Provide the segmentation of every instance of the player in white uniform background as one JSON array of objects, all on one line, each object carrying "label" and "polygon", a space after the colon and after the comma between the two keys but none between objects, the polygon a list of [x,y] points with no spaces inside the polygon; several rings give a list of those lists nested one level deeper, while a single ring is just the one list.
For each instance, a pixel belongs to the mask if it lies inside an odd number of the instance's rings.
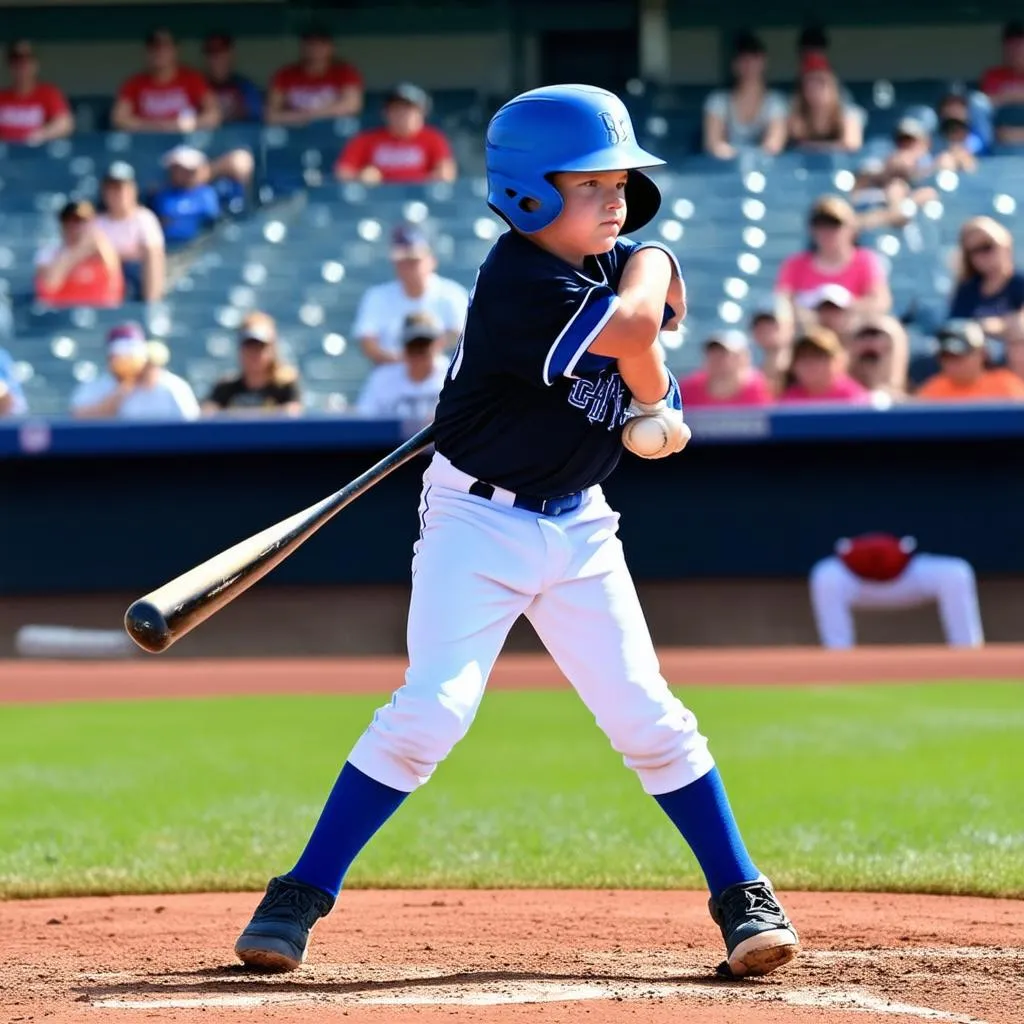
[{"label": "player in white uniform background", "polygon": [[409,795],[427,780],[474,720],[492,666],[514,621],[524,614],[616,750],[689,845],[708,880],[711,915],[721,930],[727,951],[725,974],[765,974],[792,959],[799,949],[796,932],[745,847],[708,745],[694,718],[665,683],[617,534],[618,515],[609,507],[600,485],[616,467],[625,443],[638,444],[632,430],[660,438],[657,457],[679,451],[687,442],[677,384],[664,365],[658,330],[677,326],[686,309],[682,279],[676,258],[659,243],[637,243],[622,237],[650,222],[660,206],[660,192],[640,169],[664,163],[637,146],[628,113],[618,97],[597,88],[573,85],[533,90],[509,102],[492,118],[487,135],[488,203],[510,226],[479,269],[464,330],[451,362],[435,417],[436,451],[424,477],[407,634],[409,662],[405,683],[377,713],[345,763],[304,851],[291,872],[274,879],[234,948],[244,963],[261,970],[292,970],[303,961],[312,924],[331,910],[353,858]]},{"label": "player in white uniform background", "polygon": [[984,638],[974,570],[963,558],[919,552],[914,538],[882,533],[872,533],[839,540],[835,553],[818,561],[810,572],[809,583],[813,611],[822,646],[833,649],[845,649],[856,645],[853,610],[908,608],[934,602],[938,608],[940,620],[948,645],[956,647],[977,647],[983,645]]}]

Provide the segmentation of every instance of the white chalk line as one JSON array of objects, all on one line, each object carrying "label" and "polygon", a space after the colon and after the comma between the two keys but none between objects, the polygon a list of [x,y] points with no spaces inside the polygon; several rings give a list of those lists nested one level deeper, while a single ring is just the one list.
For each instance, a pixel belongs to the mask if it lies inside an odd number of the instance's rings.
[{"label": "white chalk line", "polygon": [[[594,982],[590,983],[565,983],[550,981],[505,982],[471,990],[445,991],[412,984],[403,990],[384,993],[347,993],[339,995],[280,993],[266,993],[262,995],[217,995],[147,999],[105,999],[92,1001],[95,1008],[137,1010],[211,1008],[251,1009],[266,1005],[331,1003],[354,1006],[492,1006],[552,1002],[572,1002],[611,999],[644,999],[686,996],[725,1001],[760,1001],[766,994],[756,988],[663,982],[639,983]],[[793,1006],[874,1013],[879,1015],[904,1016],[947,1024],[987,1024],[978,1018],[910,1004],[892,1002],[861,989],[835,990],[821,987],[787,990],[771,990],[770,999]]]}]

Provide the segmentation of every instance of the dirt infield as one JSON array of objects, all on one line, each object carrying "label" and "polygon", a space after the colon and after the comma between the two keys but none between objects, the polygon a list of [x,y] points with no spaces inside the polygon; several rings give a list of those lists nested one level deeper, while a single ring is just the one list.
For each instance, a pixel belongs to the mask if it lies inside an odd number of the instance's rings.
[{"label": "dirt infield", "polygon": [[[367,658],[176,661],[144,656],[120,662],[0,661],[0,702],[187,697],[266,693],[388,693],[401,684],[406,663],[402,658]],[[738,650],[674,648],[660,649],[662,672],[672,684],[747,685],[839,684],[855,682],[889,683],[962,679],[1017,680],[1024,678],[1024,645],[1004,644],[973,650],[931,646],[872,647],[843,651],[827,651],[816,648],[749,648]],[[568,685],[548,655],[511,654],[499,658],[488,687],[534,689]]]},{"label": "dirt infield", "polygon": [[[427,1024],[442,1020],[481,1024],[587,1021],[591,1024],[733,1024],[940,1022],[1003,1024],[1019,1021],[1024,1000],[1024,901],[906,895],[795,893],[784,896],[806,949],[800,960],[768,979],[732,983],[714,977],[723,950],[701,894],[687,892],[429,891],[352,891],[317,929],[308,965],[296,975],[262,978],[246,974],[234,963],[230,945],[259,897],[249,893],[0,902],[4,957],[0,989],[0,1023],[52,1021],[60,1024],[225,1021],[243,1024],[318,1022]],[[0,662],[0,701],[53,701],[259,693],[363,692],[384,694],[400,683],[404,665],[400,660],[168,661],[141,659],[118,663]],[[945,648],[871,648],[837,654],[811,649],[663,650],[663,671],[674,684],[823,684],[949,679],[1009,679],[1024,676],[1024,647],[997,646],[959,653]],[[491,685],[508,688],[566,685],[547,657],[509,656],[500,661]]]},{"label": "dirt infield", "polygon": [[157,1021],[297,1024],[312,1021],[388,1024],[429,1024],[441,1020],[489,1024],[585,1020],[592,1023],[703,1024],[809,1022],[872,1024],[927,1021],[1007,1023],[1018,1020],[1024,994],[1024,950],[1005,948],[1024,930],[1024,903],[935,897],[795,893],[785,896],[807,951],[796,962],[768,979],[729,983],[713,977],[722,950],[700,895],[691,892],[346,892],[340,908],[317,928],[307,966],[297,974],[264,978],[244,974],[234,963],[230,945],[255,903],[250,894],[99,898],[0,904],[6,953],[0,1003],[6,1021],[58,1020],[63,1024]]}]

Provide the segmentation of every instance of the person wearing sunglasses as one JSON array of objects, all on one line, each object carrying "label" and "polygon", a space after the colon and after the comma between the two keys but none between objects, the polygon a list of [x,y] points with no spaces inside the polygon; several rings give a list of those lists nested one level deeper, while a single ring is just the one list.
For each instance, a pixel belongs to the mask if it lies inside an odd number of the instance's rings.
[{"label": "person wearing sunglasses", "polygon": [[1014,267],[1013,237],[1007,228],[992,218],[982,216],[965,221],[960,232],[960,268],[957,287],[952,300],[949,315],[951,319],[971,319],[979,322],[986,335],[1010,343],[1024,341],[1024,275]]}]

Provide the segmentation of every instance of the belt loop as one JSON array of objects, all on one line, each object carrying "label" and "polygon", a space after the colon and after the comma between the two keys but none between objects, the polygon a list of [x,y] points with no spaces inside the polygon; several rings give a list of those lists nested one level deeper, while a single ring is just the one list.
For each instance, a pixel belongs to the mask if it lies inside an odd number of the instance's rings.
[{"label": "belt loop", "polygon": [[490,500],[494,497],[495,490],[494,486],[483,482],[479,480],[475,480],[468,488],[468,493],[486,500]]}]

